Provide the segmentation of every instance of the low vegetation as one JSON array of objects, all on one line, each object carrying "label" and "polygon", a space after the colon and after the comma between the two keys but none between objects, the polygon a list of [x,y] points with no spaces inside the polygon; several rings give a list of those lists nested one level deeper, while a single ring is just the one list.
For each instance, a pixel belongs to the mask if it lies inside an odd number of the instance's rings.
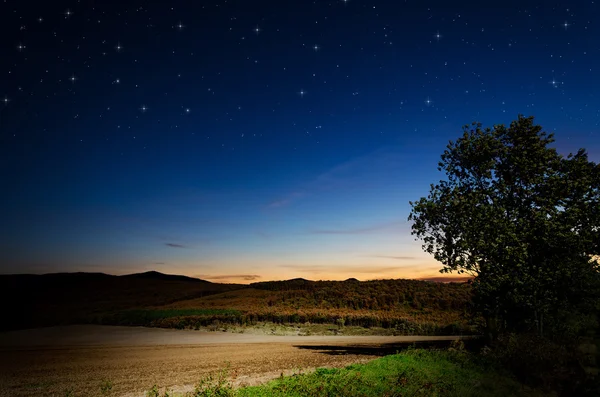
[{"label": "low vegetation", "polygon": [[293,397],[318,396],[414,396],[418,395],[433,396],[476,396],[480,397],[505,396],[545,396],[542,390],[527,387],[517,381],[513,376],[490,361],[473,355],[456,347],[449,350],[434,350],[410,349],[402,353],[388,356],[363,364],[356,364],[343,368],[320,368],[313,372],[283,377],[260,386],[238,388],[234,388],[226,371],[202,379],[191,393],[179,394],[155,386],[147,392],[147,397],[164,397],[168,396],[203,397],[213,396],[232,397],[253,397],[270,396]]}]

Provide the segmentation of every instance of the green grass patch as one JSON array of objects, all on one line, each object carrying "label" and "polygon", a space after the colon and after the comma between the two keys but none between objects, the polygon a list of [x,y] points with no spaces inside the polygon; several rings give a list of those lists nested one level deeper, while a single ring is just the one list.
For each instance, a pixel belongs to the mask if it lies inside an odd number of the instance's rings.
[{"label": "green grass patch", "polygon": [[272,397],[351,396],[398,396],[455,396],[466,397],[543,396],[541,392],[525,387],[507,373],[476,356],[463,351],[452,351],[411,349],[399,354],[387,356],[364,364],[352,365],[342,369],[330,368],[321,368],[311,373],[301,374],[279,378],[264,385],[235,389],[225,378],[223,372],[218,375],[201,380],[194,391],[183,395],[187,397],[206,397],[211,396],[234,397]]},{"label": "green grass patch", "polygon": [[266,385],[241,389],[234,395],[239,396],[287,396],[405,396],[410,395],[445,396],[532,396],[536,394],[525,392],[522,385],[506,374],[502,374],[496,369],[475,362],[473,357],[467,353],[423,350],[419,349],[378,359],[363,365],[354,365],[341,369],[318,369],[314,373],[278,379]]}]

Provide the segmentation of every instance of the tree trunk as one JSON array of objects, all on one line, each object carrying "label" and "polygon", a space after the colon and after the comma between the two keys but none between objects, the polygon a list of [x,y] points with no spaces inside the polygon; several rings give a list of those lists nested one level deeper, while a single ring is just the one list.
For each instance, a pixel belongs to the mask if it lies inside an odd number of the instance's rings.
[{"label": "tree trunk", "polygon": [[486,342],[489,344],[493,344],[497,340],[498,336],[498,321],[497,316],[493,315],[485,316],[486,326],[485,334]]}]

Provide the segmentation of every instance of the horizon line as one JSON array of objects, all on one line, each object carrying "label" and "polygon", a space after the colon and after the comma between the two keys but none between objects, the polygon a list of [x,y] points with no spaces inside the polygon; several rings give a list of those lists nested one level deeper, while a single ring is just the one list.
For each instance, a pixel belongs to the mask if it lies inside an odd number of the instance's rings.
[{"label": "horizon line", "polygon": [[[240,275],[223,275],[212,277],[204,277],[190,276],[183,274],[177,274],[165,273],[154,270],[135,273],[113,274],[103,272],[67,271],[63,271],[44,273],[0,273],[0,276],[42,276],[57,275],[78,274],[101,275],[116,277],[123,277],[153,273],[166,276],[184,277],[196,280],[205,281],[215,284],[232,284],[249,285],[260,282],[281,282],[295,280],[304,280],[314,282],[328,282],[326,281],[342,282],[347,280],[354,279],[360,282],[373,281],[396,280],[404,280],[427,281],[444,283],[447,282],[466,282],[474,278],[470,276],[436,276],[412,278],[405,278],[401,277],[395,278],[378,278],[360,279],[351,276],[343,279],[309,279],[301,277],[296,277],[288,279],[278,279],[262,280],[258,281],[254,279],[244,281],[253,281],[249,283],[231,282],[218,282],[210,281],[211,279],[226,280],[230,277],[234,279]],[[260,278],[260,276],[254,276],[252,277]]]}]

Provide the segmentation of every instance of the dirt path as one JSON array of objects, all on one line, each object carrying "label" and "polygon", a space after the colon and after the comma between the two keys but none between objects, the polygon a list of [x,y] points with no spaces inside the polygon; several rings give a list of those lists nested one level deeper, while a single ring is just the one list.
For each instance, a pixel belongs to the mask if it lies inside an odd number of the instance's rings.
[{"label": "dirt path", "polygon": [[154,384],[166,386],[176,391],[188,391],[204,375],[223,369],[228,361],[235,385],[257,384],[278,376],[325,366],[339,367],[358,362],[364,362],[400,349],[404,345],[417,341],[432,343],[452,340],[456,337],[413,337],[355,336],[282,336],[200,332],[196,331],[100,326],[70,326],[0,333],[0,396],[65,396],[67,390],[72,390],[75,396],[90,396],[101,395],[101,384],[108,380],[112,385],[111,396],[144,396],[144,392]]}]

